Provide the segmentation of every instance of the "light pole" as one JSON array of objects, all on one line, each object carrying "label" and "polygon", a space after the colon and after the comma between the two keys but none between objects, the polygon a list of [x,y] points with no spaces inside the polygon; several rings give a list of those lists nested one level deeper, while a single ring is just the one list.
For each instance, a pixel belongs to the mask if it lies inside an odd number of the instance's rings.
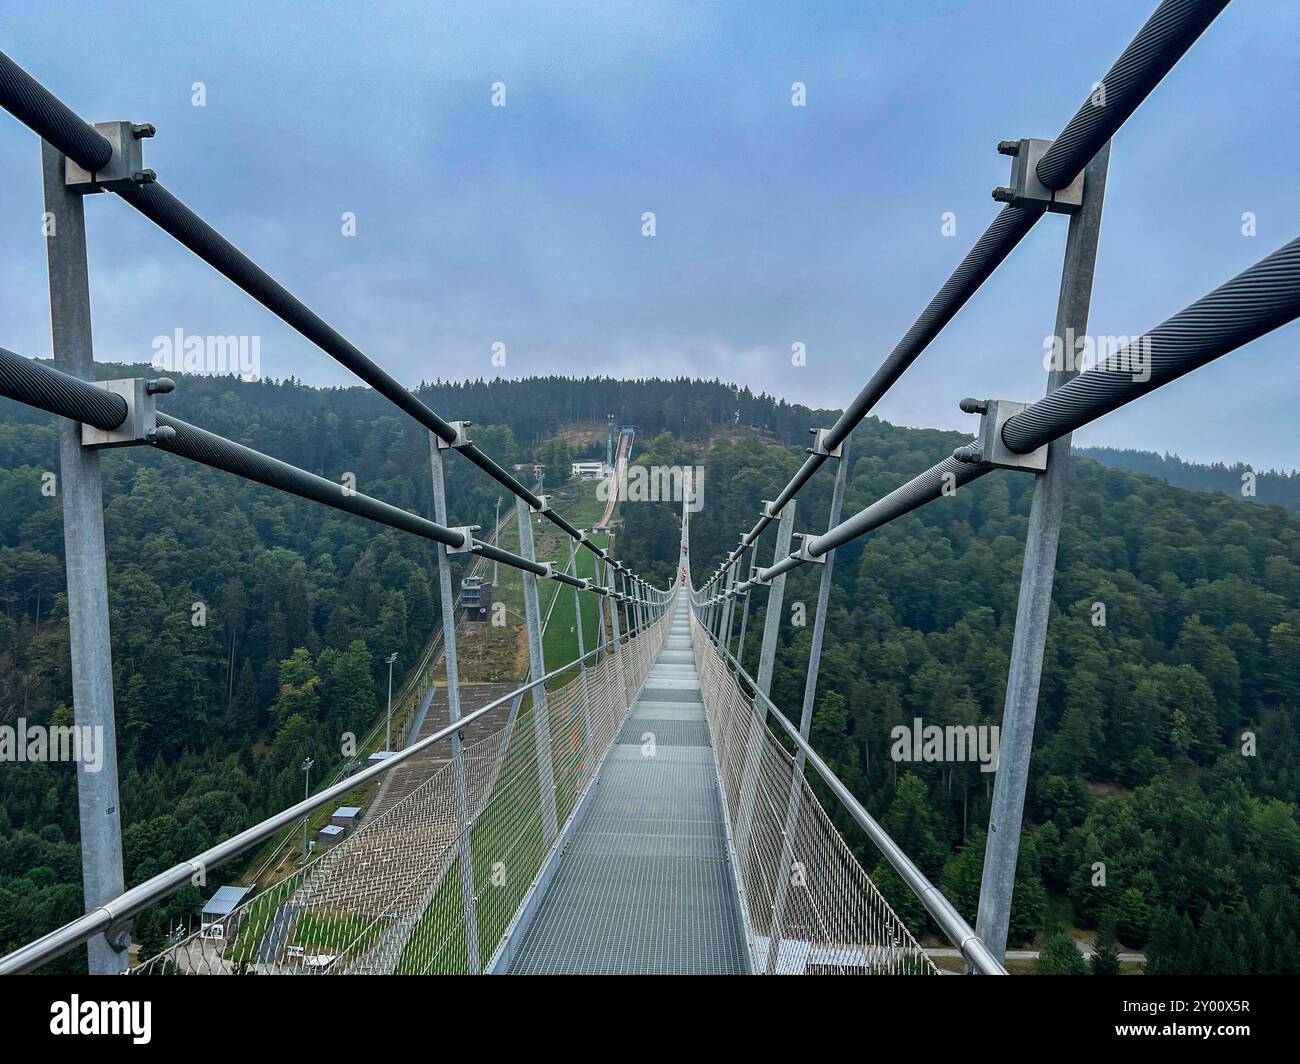
[{"label": "light pole", "polygon": [[[493,546],[499,546],[500,516],[500,509],[502,498],[499,493],[496,503],[496,518],[493,533]],[[494,558],[493,569],[493,578],[492,583],[494,588],[498,586],[499,566],[499,561]]]},{"label": "light pole", "polygon": [[[310,788],[309,784],[310,770],[314,764],[314,759],[306,758],[301,766],[305,774],[304,793],[304,800],[310,797]],[[309,815],[304,815],[303,824],[303,865],[307,863],[309,845],[308,841]]]},{"label": "light pole", "polygon": [[397,652],[394,652],[385,660],[389,667],[388,676],[388,697],[386,727],[386,738],[385,749],[391,751],[392,747],[391,738],[391,712],[392,706],[391,702],[392,692],[392,668],[397,656]]}]

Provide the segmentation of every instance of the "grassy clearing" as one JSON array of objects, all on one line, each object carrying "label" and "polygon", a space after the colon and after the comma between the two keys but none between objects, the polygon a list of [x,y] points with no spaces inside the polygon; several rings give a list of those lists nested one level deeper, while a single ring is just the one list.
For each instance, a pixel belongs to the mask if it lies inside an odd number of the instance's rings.
[{"label": "grassy clearing", "polygon": [[289,944],[302,946],[307,954],[347,950],[352,957],[363,952],[378,935],[383,928],[368,916],[342,912],[308,911],[303,913],[296,922]]}]

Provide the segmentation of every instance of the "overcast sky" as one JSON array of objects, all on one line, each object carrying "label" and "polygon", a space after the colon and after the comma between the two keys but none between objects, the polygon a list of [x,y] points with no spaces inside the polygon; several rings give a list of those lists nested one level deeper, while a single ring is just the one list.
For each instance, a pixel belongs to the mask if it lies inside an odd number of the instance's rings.
[{"label": "overcast sky", "polygon": [[[1,48],[88,120],[130,119],[158,126],[145,157],[162,182],[400,380],[556,373],[717,376],[811,405],[843,406],[900,337],[998,210],[988,193],[1008,178],[998,139],[1054,136],[1145,19],[1156,0],[875,0],[869,3],[499,3],[433,4],[5,2]],[[1300,3],[1237,0],[1115,138],[1090,331],[1106,335],[1138,335],[1300,233],[1298,126]],[[158,334],[258,335],[264,375],[349,384],[347,373],[113,196],[88,203],[97,358],[147,361]],[[1066,219],[1048,216],[875,411],[898,424],[972,428],[956,404],[967,393],[1030,400],[1044,390],[1043,339],[1052,329]],[[1075,439],[1290,469],[1298,467],[1299,329],[1293,325],[1096,424]],[[33,134],[1,115],[0,344],[36,357],[50,352],[37,146]],[[792,107],[792,83],[806,84],[806,107]],[[356,237],[341,235],[343,212],[356,215]],[[493,343],[505,344],[505,370],[491,365]],[[791,365],[793,343],[806,344],[807,365]],[[942,235],[944,212],[956,214],[956,237]],[[1242,236],[1243,213],[1255,215],[1257,236]],[[642,236],[645,211],[655,212],[656,235]],[[496,82],[505,84],[506,107],[491,106]],[[194,83],[203,82],[207,106],[193,106]]]}]

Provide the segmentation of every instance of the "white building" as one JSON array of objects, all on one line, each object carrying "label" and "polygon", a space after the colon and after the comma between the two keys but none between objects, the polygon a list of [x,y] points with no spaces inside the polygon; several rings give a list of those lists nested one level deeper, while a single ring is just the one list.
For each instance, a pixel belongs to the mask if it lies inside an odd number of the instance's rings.
[{"label": "white building", "polygon": [[585,479],[602,479],[606,474],[606,468],[604,463],[600,461],[581,461],[572,463],[571,472],[574,477]]}]

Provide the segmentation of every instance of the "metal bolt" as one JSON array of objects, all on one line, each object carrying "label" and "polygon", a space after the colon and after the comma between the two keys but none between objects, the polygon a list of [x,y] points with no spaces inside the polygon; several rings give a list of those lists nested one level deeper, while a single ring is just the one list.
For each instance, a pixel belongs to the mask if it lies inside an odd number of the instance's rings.
[{"label": "metal bolt", "polygon": [[997,146],[998,153],[1007,156],[1018,156],[1020,149],[1020,141],[1004,141],[999,142]]},{"label": "metal bolt", "polygon": [[1015,199],[1015,194],[1013,189],[1006,187],[996,187],[992,193],[992,197],[995,201],[1007,203],[1011,203]]},{"label": "metal bolt", "polygon": [[141,124],[133,124],[131,130],[134,139],[148,139],[156,136],[156,129],[154,125],[150,123],[143,123]]},{"label": "metal bolt", "polygon": [[155,182],[157,178],[156,172],[151,169],[140,170],[132,173],[132,181],[137,184],[147,184]]},{"label": "metal bolt", "polygon": [[146,382],[145,388],[146,394],[154,395],[161,394],[168,394],[175,390],[176,385],[173,379],[166,377],[162,377]]},{"label": "metal bolt", "polygon": [[988,400],[979,400],[968,397],[961,400],[959,406],[962,412],[968,413],[985,414],[988,410]]}]

